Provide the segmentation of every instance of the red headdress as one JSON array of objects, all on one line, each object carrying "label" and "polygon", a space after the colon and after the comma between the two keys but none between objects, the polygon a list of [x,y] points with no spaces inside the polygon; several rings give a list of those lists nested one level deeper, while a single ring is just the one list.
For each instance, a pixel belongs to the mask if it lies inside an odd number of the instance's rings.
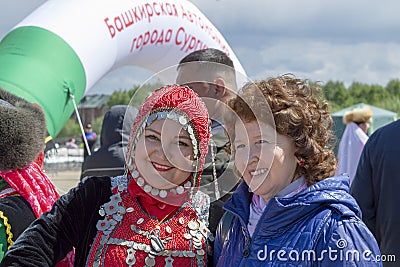
[{"label": "red headdress", "polygon": [[[194,158],[197,164],[196,167],[197,171],[193,175],[190,182],[193,187],[198,188],[200,185],[200,179],[205,160],[208,150],[208,145],[210,137],[209,120],[207,109],[204,103],[195,92],[186,86],[168,85],[157,90],[150,96],[145,101],[141,107],[134,123],[128,146],[127,157],[127,167],[133,178],[137,178],[139,174],[136,170],[134,161],[134,157],[136,142],[143,132],[146,126],[151,124],[154,120],[171,119],[177,121],[182,125],[183,129],[187,130],[192,139]],[[160,199],[167,197],[168,192],[161,190],[157,201],[157,205]],[[141,187],[148,193],[150,189],[146,190],[146,186],[137,179],[136,183]],[[139,193],[135,184],[129,187],[135,187],[135,194]],[[183,186],[178,186],[176,189],[180,195],[179,189],[183,190]],[[147,197],[146,201],[150,201]]]}]

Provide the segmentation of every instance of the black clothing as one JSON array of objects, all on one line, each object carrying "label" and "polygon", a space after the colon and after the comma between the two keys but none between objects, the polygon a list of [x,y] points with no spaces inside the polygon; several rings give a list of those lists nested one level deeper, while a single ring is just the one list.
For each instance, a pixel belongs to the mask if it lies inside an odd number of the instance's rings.
[{"label": "black clothing", "polygon": [[[111,194],[111,181],[109,177],[94,177],[89,179],[85,179],[66,194],[60,197],[55,203],[51,211],[41,216],[25,231],[21,235],[7,253],[13,251],[13,256],[5,256],[0,265],[5,267],[14,266],[34,267],[43,266],[54,266],[59,260],[63,259],[72,248],[75,247],[75,262],[74,266],[85,266],[90,247],[97,232],[96,224],[101,217],[99,213],[100,206],[109,201]],[[79,218],[64,216],[67,214],[75,214],[80,211]],[[42,232],[38,238],[32,234],[38,231]],[[30,256],[25,260],[25,254]],[[64,220],[61,220],[62,213]]]},{"label": "black clothing", "polygon": [[0,211],[3,213],[4,217],[8,219],[8,223],[11,227],[11,232],[13,235],[12,241],[15,241],[20,235],[36,218],[34,213],[29,203],[21,196],[17,195],[9,196],[0,199]]},{"label": "black clothing", "polygon": [[[116,105],[111,108],[104,116],[100,138],[100,148],[85,159],[82,166],[81,179],[86,176],[118,176],[124,174],[125,166],[125,155],[131,127],[136,116],[137,110],[129,106],[129,117],[124,117],[128,106],[124,105]],[[125,118],[126,125],[124,125],[124,120]]]},{"label": "black clothing", "polygon": [[[400,148],[400,119],[375,131],[368,140],[362,152],[354,180],[353,181],[350,192],[357,201],[362,211],[362,219],[376,238],[382,255],[387,255],[396,254],[396,260],[400,259],[400,221],[399,204],[400,196],[399,192],[400,184],[400,166],[399,162]],[[384,266],[399,266],[394,262],[383,262]]]}]

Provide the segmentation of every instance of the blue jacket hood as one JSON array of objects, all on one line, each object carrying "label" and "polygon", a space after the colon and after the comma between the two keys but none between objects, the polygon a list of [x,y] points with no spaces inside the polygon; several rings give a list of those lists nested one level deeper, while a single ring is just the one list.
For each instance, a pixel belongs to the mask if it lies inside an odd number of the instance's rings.
[{"label": "blue jacket hood", "polygon": [[[265,227],[264,231],[273,233],[277,233],[293,224],[295,222],[308,215],[317,209],[329,206],[345,216],[357,216],[361,218],[361,212],[354,198],[349,193],[349,177],[342,175],[328,178],[308,187],[299,193],[291,197],[272,198],[267,205],[260,219]],[[249,216],[249,206],[251,202],[253,194],[248,191],[248,187],[246,183],[242,182],[229,200],[225,203],[224,208],[239,216],[242,224],[246,226]]]}]

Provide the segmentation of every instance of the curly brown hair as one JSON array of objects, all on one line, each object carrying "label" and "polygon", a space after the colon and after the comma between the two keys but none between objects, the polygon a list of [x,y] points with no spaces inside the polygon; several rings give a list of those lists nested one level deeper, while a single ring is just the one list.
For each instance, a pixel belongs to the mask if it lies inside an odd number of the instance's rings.
[{"label": "curly brown hair", "polygon": [[[320,89],[315,85],[311,85],[304,80],[296,78],[292,75],[285,75],[270,79],[252,82],[245,85],[242,89],[242,94],[231,100],[228,104],[236,116],[228,116],[227,121],[227,127],[231,132],[237,119],[241,119],[245,122],[250,122],[258,119],[266,123],[275,123],[277,133],[287,136],[293,140],[297,149],[295,155],[299,160],[304,162],[303,166],[298,165],[296,170],[295,177],[304,176],[308,185],[312,185],[324,179],[334,175],[337,163],[333,148],[334,135],[331,129],[332,123],[332,119],[328,109],[328,105],[325,101],[320,104],[314,93]],[[270,111],[264,107],[268,104]],[[256,97],[261,93],[263,97]],[[234,139],[234,131],[231,135]]]}]

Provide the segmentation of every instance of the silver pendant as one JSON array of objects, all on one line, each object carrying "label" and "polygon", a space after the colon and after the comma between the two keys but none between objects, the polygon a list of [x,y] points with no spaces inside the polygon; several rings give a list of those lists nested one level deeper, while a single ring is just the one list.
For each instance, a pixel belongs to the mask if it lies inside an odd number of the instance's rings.
[{"label": "silver pendant", "polygon": [[136,263],[135,252],[137,251],[132,248],[128,248],[130,249],[127,249],[127,254],[128,254],[126,259],[126,263],[130,266],[134,265]]},{"label": "silver pendant", "polygon": [[191,220],[188,224],[188,228],[191,230],[195,230],[199,229],[200,225],[198,221],[196,220]]},{"label": "silver pendant", "polygon": [[170,255],[169,257],[165,259],[165,267],[173,267],[173,261],[174,261],[172,257]]},{"label": "silver pendant", "polygon": [[105,216],[105,212],[103,207],[101,207],[99,211],[99,215],[101,216]]},{"label": "silver pendant", "polygon": [[145,259],[145,262],[146,266],[152,267],[155,266],[155,260],[152,256],[151,258],[149,253],[148,255]]},{"label": "silver pendant", "polygon": [[155,252],[156,251],[158,253],[165,250],[165,247],[160,237],[159,236],[159,229],[154,229],[149,233],[149,237],[148,237],[150,240],[151,246]]}]

